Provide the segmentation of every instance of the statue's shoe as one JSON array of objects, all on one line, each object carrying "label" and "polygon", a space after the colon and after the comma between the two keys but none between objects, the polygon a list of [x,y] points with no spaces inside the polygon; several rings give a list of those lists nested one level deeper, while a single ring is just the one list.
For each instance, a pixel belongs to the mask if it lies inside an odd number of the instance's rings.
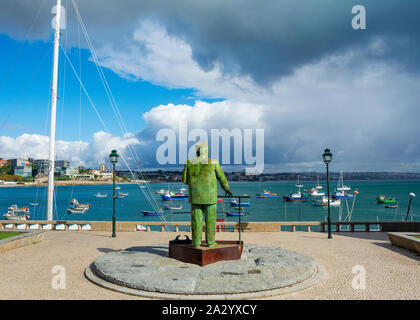
[{"label": "statue's shoe", "polygon": [[212,242],[214,243],[210,243],[209,242],[208,247],[212,248],[210,247],[215,247],[219,244],[216,242]]}]

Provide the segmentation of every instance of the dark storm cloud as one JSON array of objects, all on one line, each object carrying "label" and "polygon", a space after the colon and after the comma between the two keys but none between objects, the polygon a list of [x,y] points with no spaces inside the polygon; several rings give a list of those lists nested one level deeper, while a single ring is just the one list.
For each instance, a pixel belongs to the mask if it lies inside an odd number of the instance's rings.
[{"label": "dark storm cloud", "polygon": [[[367,0],[363,1],[347,0],[268,0],[264,1],[224,0],[201,1],[191,0],[127,0],[123,1],[107,0],[78,1],[81,13],[95,43],[100,46],[109,43],[115,44],[130,39],[137,23],[145,18],[156,20],[167,29],[168,34],[184,39],[191,45],[194,58],[205,71],[211,69],[215,63],[219,63],[225,74],[249,75],[260,84],[267,83],[291,73],[302,65],[315,62],[329,54],[335,54],[348,49],[361,50],[374,39],[379,38],[386,40],[387,48],[374,54],[372,58],[397,62],[409,70],[417,72],[419,64],[417,60],[420,52],[420,29],[418,25],[420,2],[415,0]],[[0,31],[19,39],[23,38],[39,8],[40,4],[44,2],[44,7],[33,29],[32,37],[45,39],[50,35],[51,7],[56,2],[51,0],[17,1],[6,0],[0,2]],[[351,28],[352,7],[358,4],[365,5],[367,12],[367,29],[356,31]],[[71,0],[62,0],[67,9],[69,22],[75,19]]]}]

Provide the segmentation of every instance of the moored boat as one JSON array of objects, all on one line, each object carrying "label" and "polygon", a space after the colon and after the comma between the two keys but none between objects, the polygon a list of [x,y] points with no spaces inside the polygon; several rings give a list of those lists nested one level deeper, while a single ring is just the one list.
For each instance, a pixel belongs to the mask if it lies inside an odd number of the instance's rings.
[{"label": "moored boat", "polygon": [[[321,199],[322,200],[314,200],[314,205],[319,206],[328,206],[328,197],[323,196]],[[334,199],[330,198],[330,206],[339,206],[341,204],[341,200],[339,199]]]},{"label": "moored boat", "polygon": [[290,195],[283,196],[283,199],[286,201],[308,201],[309,199],[309,197],[301,192],[299,190],[298,192],[292,193],[288,194]]},{"label": "moored boat", "polygon": [[387,199],[387,197],[383,195],[379,195],[378,197],[377,195],[377,199],[376,197],[378,203],[383,204],[392,204],[396,203],[396,198],[394,197],[388,197]]},{"label": "moored boat", "polygon": [[152,211],[142,210],[143,215],[148,216],[160,216],[164,214],[163,211]]},{"label": "moored boat", "polygon": [[241,215],[239,216],[243,216],[246,214],[242,212],[241,213],[237,212],[226,212],[226,215],[229,216],[237,216]]},{"label": "moored boat", "polygon": [[277,194],[273,193],[269,192],[271,191],[264,190],[264,192],[260,194],[257,194],[257,197],[260,198],[276,198],[277,196]]},{"label": "moored boat", "polygon": [[179,210],[183,209],[183,206],[182,205],[178,206],[175,206],[165,205],[165,208],[171,210]]},{"label": "moored boat", "polygon": [[334,199],[353,199],[354,197],[354,195],[353,194],[349,194],[344,191],[338,191],[334,192],[334,193],[332,197]]},{"label": "moored boat", "polygon": [[93,196],[99,198],[103,198],[107,197],[107,194],[101,194],[99,191],[98,193]]},{"label": "moored boat", "polygon": [[310,196],[325,196],[325,192],[321,191],[316,187],[315,187],[310,190],[306,190]]},{"label": "moored boat", "polygon": [[[232,199],[230,202],[231,206],[238,207],[239,207],[239,203],[236,199]],[[250,203],[248,202],[241,202],[240,206],[242,207],[246,206],[250,206]]]},{"label": "moored boat", "polygon": [[67,209],[67,212],[73,214],[83,214],[90,209],[91,205],[89,204],[82,204],[78,202],[76,198],[73,198],[70,203],[70,205]]}]

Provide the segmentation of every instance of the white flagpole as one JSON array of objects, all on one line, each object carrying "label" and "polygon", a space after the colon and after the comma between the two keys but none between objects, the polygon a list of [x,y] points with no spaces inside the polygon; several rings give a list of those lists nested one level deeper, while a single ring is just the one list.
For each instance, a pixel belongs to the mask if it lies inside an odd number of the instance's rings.
[{"label": "white flagpole", "polygon": [[56,20],[54,42],[53,74],[52,88],[51,105],[51,121],[50,130],[49,153],[49,164],[48,187],[47,219],[49,221],[53,221],[54,186],[55,156],[55,145],[56,123],[56,115],[57,93],[58,64],[59,50],[60,23],[61,9],[61,0],[57,0],[56,13]]}]

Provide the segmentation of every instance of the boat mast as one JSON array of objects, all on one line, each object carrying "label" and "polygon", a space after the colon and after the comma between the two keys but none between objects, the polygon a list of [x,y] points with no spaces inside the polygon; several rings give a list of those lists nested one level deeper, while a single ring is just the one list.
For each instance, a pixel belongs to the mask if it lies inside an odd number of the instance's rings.
[{"label": "boat mast", "polygon": [[60,28],[61,8],[61,0],[57,0],[56,11],[54,46],[53,71],[52,89],[51,100],[51,119],[50,130],[49,153],[49,163],[48,186],[47,218],[48,221],[52,221],[53,217],[54,186],[55,157],[55,144],[56,122],[57,87],[58,69],[59,45]]}]

